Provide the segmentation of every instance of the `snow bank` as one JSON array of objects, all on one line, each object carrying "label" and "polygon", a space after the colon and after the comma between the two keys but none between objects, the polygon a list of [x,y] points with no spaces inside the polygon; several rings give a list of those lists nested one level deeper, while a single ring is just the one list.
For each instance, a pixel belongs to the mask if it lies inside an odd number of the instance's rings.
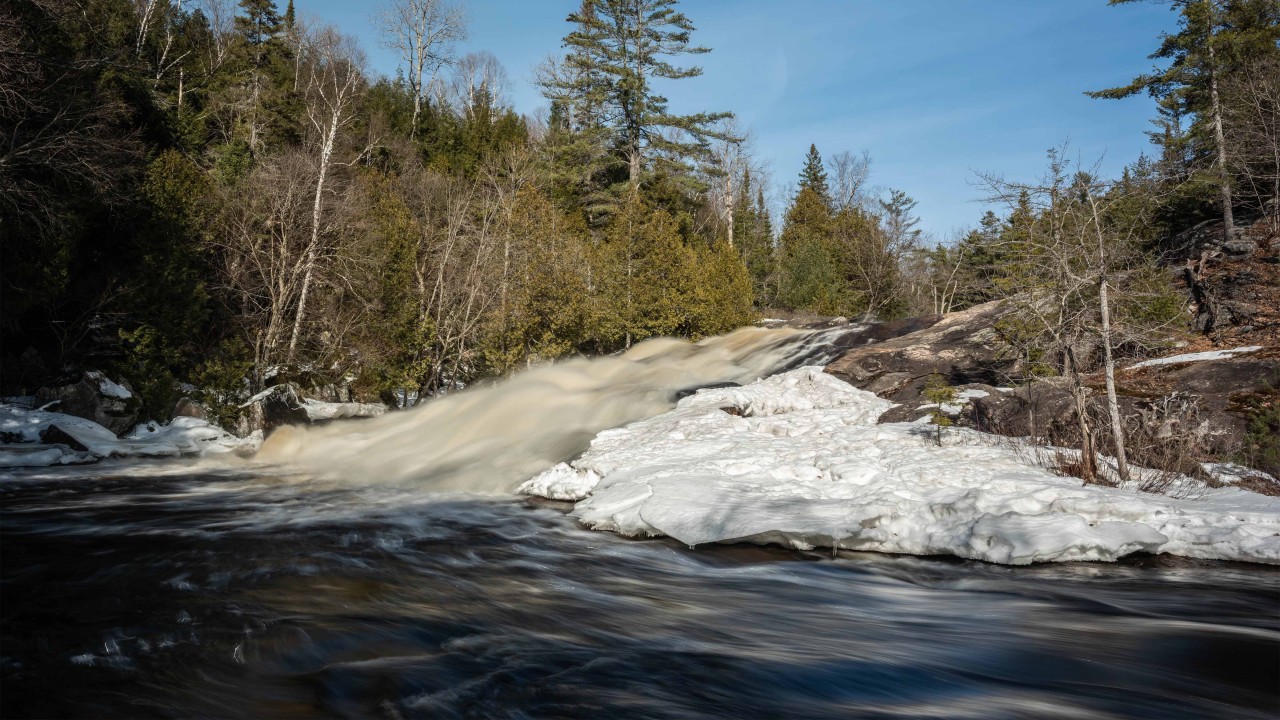
[{"label": "snow bank", "polygon": [[[19,442],[0,444],[0,467],[39,466],[88,462],[107,457],[171,457],[185,455],[200,455],[254,449],[261,443],[261,434],[240,439],[200,418],[179,417],[167,424],[143,423],[126,435],[118,437],[108,429],[90,420],[60,413],[28,409],[14,404],[0,404],[0,432]],[[67,443],[43,444],[42,435],[53,426],[85,450],[74,449]]]},{"label": "snow bank", "polygon": [[1142,361],[1125,369],[1132,370],[1148,367],[1195,362],[1228,359],[1240,354],[1246,354],[1261,350],[1262,346],[1250,346],[1239,348],[1191,353]]},{"label": "snow bank", "polygon": [[127,449],[122,454],[174,456],[184,455],[209,454],[255,449],[262,441],[261,431],[244,438],[239,438],[205,420],[191,417],[177,417],[167,424],[151,423],[140,424],[131,432],[120,439]]},{"label": "snow bank", "polygon": [[589,527],[632,535],[668,535],[692,546],[712,542],[775,543],[797,548],[834,545],[844,549],[916,554],[948,554],[1006,564],[1082,560],[1112,560],[1136,551],[1275,563],[1280,562],[1280,500],[1231,488],[1207,489],[1193,500],[1081,484],[1027,463],[1009,441],[966,430],[948,431],[944,448],[932,445],[930,426],[907,423],[876,425],[876,418],[892,404],[809,366],[743,387],[707,390],[685,399],[671,412],[599,434],[585,454],[571,464],[560,464],[523,484],[521,493],[578,501],[572,513]]}]

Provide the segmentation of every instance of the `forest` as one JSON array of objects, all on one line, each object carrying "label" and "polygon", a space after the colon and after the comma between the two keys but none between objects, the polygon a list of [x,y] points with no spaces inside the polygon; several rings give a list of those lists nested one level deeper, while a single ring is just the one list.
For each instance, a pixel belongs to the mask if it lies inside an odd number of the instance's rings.
[{"label": "forest", "polygon": [[[565,356],[609,354],[653,336],[708,337],[781,313],[882,320],[948,312],[1003,299],[1020,311],[997,329],[1037,373],[1077,375],[1158,349],[1193,331],[1185,285],[1170,281],[1201,270],[1167,266],[1167,238],[1203,221],[1222,219],[1226,243],[1240,223],[1277,215],[1280,185],[1280,7],[1272,0],[1172,0],[1178,29],[1160,38],[1135,38],[1134,55],[1150,53],[1157,69],[1117,88],[1081,88],[1103,101],[1147,92],[1157,102],[1149,154],[1109,179],[1067,145],[1049,151],[1041,179],[980,178],[991,201],[1005,212],[987,212],[962,238],[925,237],[908,189],[878,189],[871,183],[869,154],[811,147],[796,183],[770,176],[729,107],[677,115],[660,92],[664,82],[700,82],[694,21],[671,0],[586,0],[567,18],[562,48],[536,73],[548,110],[534,116],[517,114],[506,95],[507,73],[492,54],[458,50],[467,33],[466,8],[443,0],[390,0],[372,20],[400,63],[394,78],[374,74],[354,39],[267,0],[15,0],[0,7],[0,297],[4,393],[27,394],[73,367],[103,368],[133,384],[151,418],[167,420],[177,399],[190,395],[230,428],[244,398],[285,379],[396,407]],[[1076,358],[1088,342],[1106,351]]]}]

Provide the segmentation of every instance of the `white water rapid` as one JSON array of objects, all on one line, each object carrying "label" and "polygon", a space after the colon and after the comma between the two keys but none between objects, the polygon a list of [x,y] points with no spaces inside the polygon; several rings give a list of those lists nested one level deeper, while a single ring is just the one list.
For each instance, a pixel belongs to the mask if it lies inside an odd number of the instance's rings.
[{"label": "white water rapid", "polygon": [[651,339],[619,355],[573,359],[530,369],[501,382],[433,400],[411,410],[364,421],[308,428],[282,427],[269,438],[255,459],[294,468],[316,477],[363,483],[412,483],[431,490],[507,494],[532,475],[581,452],[598,432],[670,410],[679,391],[719,384],[752,382],[821,352],[831,331],[744,329],[695,343],[669,338]]}]

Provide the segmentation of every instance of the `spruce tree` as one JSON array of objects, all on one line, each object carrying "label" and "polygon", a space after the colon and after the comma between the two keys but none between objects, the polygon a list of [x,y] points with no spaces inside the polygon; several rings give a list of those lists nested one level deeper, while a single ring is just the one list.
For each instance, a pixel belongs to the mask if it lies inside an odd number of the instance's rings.
[{"label": "spruce tree", "polygon": [[800,187],[811,189],[830,207],[831,201],[827,175],[820,155],[815,145],[811,144],[804,166],[800,174]]},{"label": "spruce tree", "polygon": [[883,214],[884,229],[890,242],[896,246],[906,247],[919,240],[921,232],[917,227],[920,218],[914,214],[917,202],[902,190],[890,189],[888,199],[879,201]]},{"label": "spruce tree", "polygon": [[737,249],[750,277],[752,293],[757,300],[765,300],[768,280],[773,268],[773,240],[767,212],[763,200],[763,190],[752,186],[752,178],[749,169],[744,173],[736,204],[739,209],[734,218]]},{"label": "spruce tree", "polygon": [[239,0],[242,14],[235,16],[234,27],[241,40],[239,46],[241,74],[239,88],[248,98],[240,123],[247,134],[243,139],[251,153],[259,154],[265,144],[295,144],[300,138],[299,124],[302,113],[294,88],[293,65],[289,61],[290,49],[282,39],[285,26],[273,0]]},{"label": "spruce tree", "polygon": [[240,0],[239,4],[242,14],[235,17],[234,26],[249,48],[255,65],[261,67],[270,47],[282,28],[282,19],[277,10],[273,0]]}]

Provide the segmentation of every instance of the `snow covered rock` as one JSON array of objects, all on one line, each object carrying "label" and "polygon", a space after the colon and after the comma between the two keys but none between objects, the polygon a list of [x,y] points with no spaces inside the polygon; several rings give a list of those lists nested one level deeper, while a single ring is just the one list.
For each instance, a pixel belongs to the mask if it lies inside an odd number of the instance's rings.
[{"label": "snow covered rock", "polygon": [[1126,370],[1135,370],[1144,368],[1195,362],[1202,362],[1227,359],[1244,354],[1252,353],[1262,350],[1262,346],[1249,346],[1238,348],[1191,353],[1147,360],[1129,366]]},{"label": "snow covered rock", "polygon": [[254,450],[262,441],[261,435],[240,439],[200,418],[180,417],[167,424],[149,423],[139,425],[123,437],[118,437],[107,428],[90,420],[60,413],[27,408],[11,404],[0,404],[0,432],[17,442],[0,443],[0,467],[39,466],[90,462],[109,457],[170,457]]},{"label": "snow covered rock", "polygon": [[247,410],[244,431],[248,433],[254,431],[268,432],[283,425],[307,425],[326,422],[337,419],[378,417],[386,413],[387,407],[381,404],[363,403],[326,402],[303,397],[295,386],[287,383],[270,387],[245,401],[240,407]]},{"label": "snow covered rock", "polygon": [[631,535],[668,535],[690,545],[718,542],[774,543],[797,548],[826,547],[910,554],[948,554],[1006,564],[1082,560],[1112,560],[1138,551],[1280,564],[1280,500],[1232,488],[1204,489],[1197,499],[1177,499],[1130,490],[1088,486],[1033,465],[1014,442],[967,430],[951,431],[944,447],[934,445],[925,426],[915,423],[876,424],[890,402],[852,387],[815,367],[806,367],[742,387],[707,390],[682,400],[674,411],[599,434],[585,454],[570,464],[561,464],[523,484],[521,492],[578,501],[572,513],[588,527]]},{"label": "snow covered rock", "polygon": [[50,405],[59,412],[90,420],[116,434],[127,431],[136,424],[142,403],[133,393],[126,382],[116,383],[99,371],[89,371],[83,373],[79,378],[62,386],[41,388],[37,391],[36,398],[39,405]]}]

